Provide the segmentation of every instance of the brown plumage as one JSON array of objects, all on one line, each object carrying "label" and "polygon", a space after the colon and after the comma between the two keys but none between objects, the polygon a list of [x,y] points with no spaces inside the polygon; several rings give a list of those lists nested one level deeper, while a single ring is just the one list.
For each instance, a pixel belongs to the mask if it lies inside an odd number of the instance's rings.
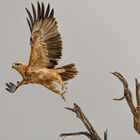
[{"label": "brown plumage", "polygon": [[[6,83],[7,87],[6,89],[10,92],[12,93],[16,91],[16,89],[22,85],[30,83],[34,83],[42,85],[47,88],[60,95],[64,100],[64,96],[63,96],[65,92],[63,88],[65,88],[65,82],[73,78],[77,75],[78,72],[75,66],[75,64],[70,64],[57,68],[54,67],[58,64],[58,60],[61,59],[62,53],[62,39],[60,34],[58,30],[58,27],[57,22],[54,16],[54,9],[50,10],[50,6],[49,3],[46,9],[43,3],[41,3],[37,2],[37,11],[33,4],[31,4],[32,8],[32,12],[33,14],[26,8],[27,13],[29,17],[28,16],[27,20],[31,33],[30,44],[31,48],[31,52],[29,61],[28,65],[25,65],[21,63],[13,63],[12,67],[18,71],[22,76],[23,77],[22,81],[17,83],[17,85],[14,84],[10,82],[9,84]],[[59,90],[54,82],[61,84],[63,91]]]}]

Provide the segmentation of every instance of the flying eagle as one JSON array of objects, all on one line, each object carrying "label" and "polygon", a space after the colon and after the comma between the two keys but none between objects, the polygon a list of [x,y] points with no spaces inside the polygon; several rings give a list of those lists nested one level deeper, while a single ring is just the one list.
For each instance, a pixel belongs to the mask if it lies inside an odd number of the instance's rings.
[{"label": "flying eagle", "polygon": [[[40,84],[61,96],[65,101],[64,95],[66,88],[65,83],[70,79],[74,78],[78,73],[77,68],[76,70],[75,64],[70,64],[57,68],[54,67],[58,64],[58,60],[61,59],[62,53],[62,39],[60,34],[58,30],[58,27],[57,22],[54,16],[54,10],[50,9],[50,5],[49,3],[46,9],[43,2],[41,3],[37,2],[37,8],[32,4],[31,3],[32,11],[32,15],[31,13],[26,7],[26,9],[28,16],[27,20],[31,33],[30,42],[31,50],[30,57],[28,65],[18,62],[12,64],[12,68],[16,69],[19,72],[23,79],[15,85],[12,82],[6,83],[7,88],[6,89],[8,92],[13,93],[21,86],[26,84],[33,83]],[[54,83],[59,83],[62,87],[62,91],[58,89],[56,84]]]}]

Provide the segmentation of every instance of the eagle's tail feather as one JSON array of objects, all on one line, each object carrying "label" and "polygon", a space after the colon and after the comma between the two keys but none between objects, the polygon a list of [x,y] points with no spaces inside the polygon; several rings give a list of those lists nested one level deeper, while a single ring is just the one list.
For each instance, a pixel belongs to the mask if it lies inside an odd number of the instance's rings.
[{"label": "eagle's tail feather", "polygon": [[73,79],[78,73],[77,69],[75,65],[76,64],[71,63],[73,64],[70,64],[63,66],[59,68],[57,68],[58,72],[59,70],[63,70],[64,71],[59,73],[59,74],[61,77],[63,81],[68,81],[69,79]]}]

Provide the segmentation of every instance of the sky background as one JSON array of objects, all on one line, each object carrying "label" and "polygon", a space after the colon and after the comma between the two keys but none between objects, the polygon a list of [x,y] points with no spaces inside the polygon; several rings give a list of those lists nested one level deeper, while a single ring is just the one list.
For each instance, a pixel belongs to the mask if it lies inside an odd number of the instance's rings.
[{"label": "sky background", "polygon": [[[64,110],[64,106],[73,107],[73,103],[76,102],[87,116],[100,136],[103,137],[103,133],[105,129],[108,129],[108,139],[111,140],[139,140],[140,136],[133,130],[133,118],[125,100],[121,102],[116,102],[112,100],[115,97],[121,97],[123,93],[122,83],[109,72],[117,71],[122,73],[127,78],[135,102],[135,90],[134,77],[140,79],[140,0],[67,0],[42,0],[47,7],[48,1],[55,10],[55,14],[64,43],[63,55],[62,59],[59,63],[59,66],[74,62],[76,64],[79,71],[79,75],[68,83],[68,91],[66,95],[67,102],[63,102],[60,97],[47,89],[38,85],[26,85],[18,89],[14,95],[9,93],[5,89],[5,83],[10,81],[14,82],[21,80],[21,76],[16,71],[11,68],[11,64],[18,61],[28,63],[30,51],[29,41],[30,35],[29,29],[25,19],[27,15],[24,7],[31,9],[30,3],[32,2],[36,5],[36,0],[5,0],[0,2],[0,41],[1,45],[0,50],[0,55],[1,59],[0,64],[1,71],[0,86],[0,140],[61,140],[59,133],[66,132],[84,131],[86,130],[81,122],[76,118],[74,113]],[[88,139],[83,136],[79,137],[68,137],[67,140],[83,140]]]}]

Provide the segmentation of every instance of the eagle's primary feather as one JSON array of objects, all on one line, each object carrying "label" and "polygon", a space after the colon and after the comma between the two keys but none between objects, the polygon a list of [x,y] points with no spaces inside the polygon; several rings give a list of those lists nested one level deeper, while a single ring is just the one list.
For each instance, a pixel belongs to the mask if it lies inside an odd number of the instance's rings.
[{"label": "eagle's primary feather", "polygon": [[30,41],[31,47],[31,53],[28,67],[41,67],[54,68],[56,64],[57,66],[57,61],[61,58],[62,54],[62,41],[61,36],[58,30],[58,27],[57,22],[54,17],[54,9],[50,10],[50,5],[49,3],[47,9],[45,9],[45,7],[43,3],[41,5],[38,1],[37,6],[37,10],[35,10],[35,8],[33,4],[32,3],[32,7],[33,17],[32,15],[28,9],[26,8],[29,18],[27,18],[27,21],[29,25],[31,32],[31,37]]}]

